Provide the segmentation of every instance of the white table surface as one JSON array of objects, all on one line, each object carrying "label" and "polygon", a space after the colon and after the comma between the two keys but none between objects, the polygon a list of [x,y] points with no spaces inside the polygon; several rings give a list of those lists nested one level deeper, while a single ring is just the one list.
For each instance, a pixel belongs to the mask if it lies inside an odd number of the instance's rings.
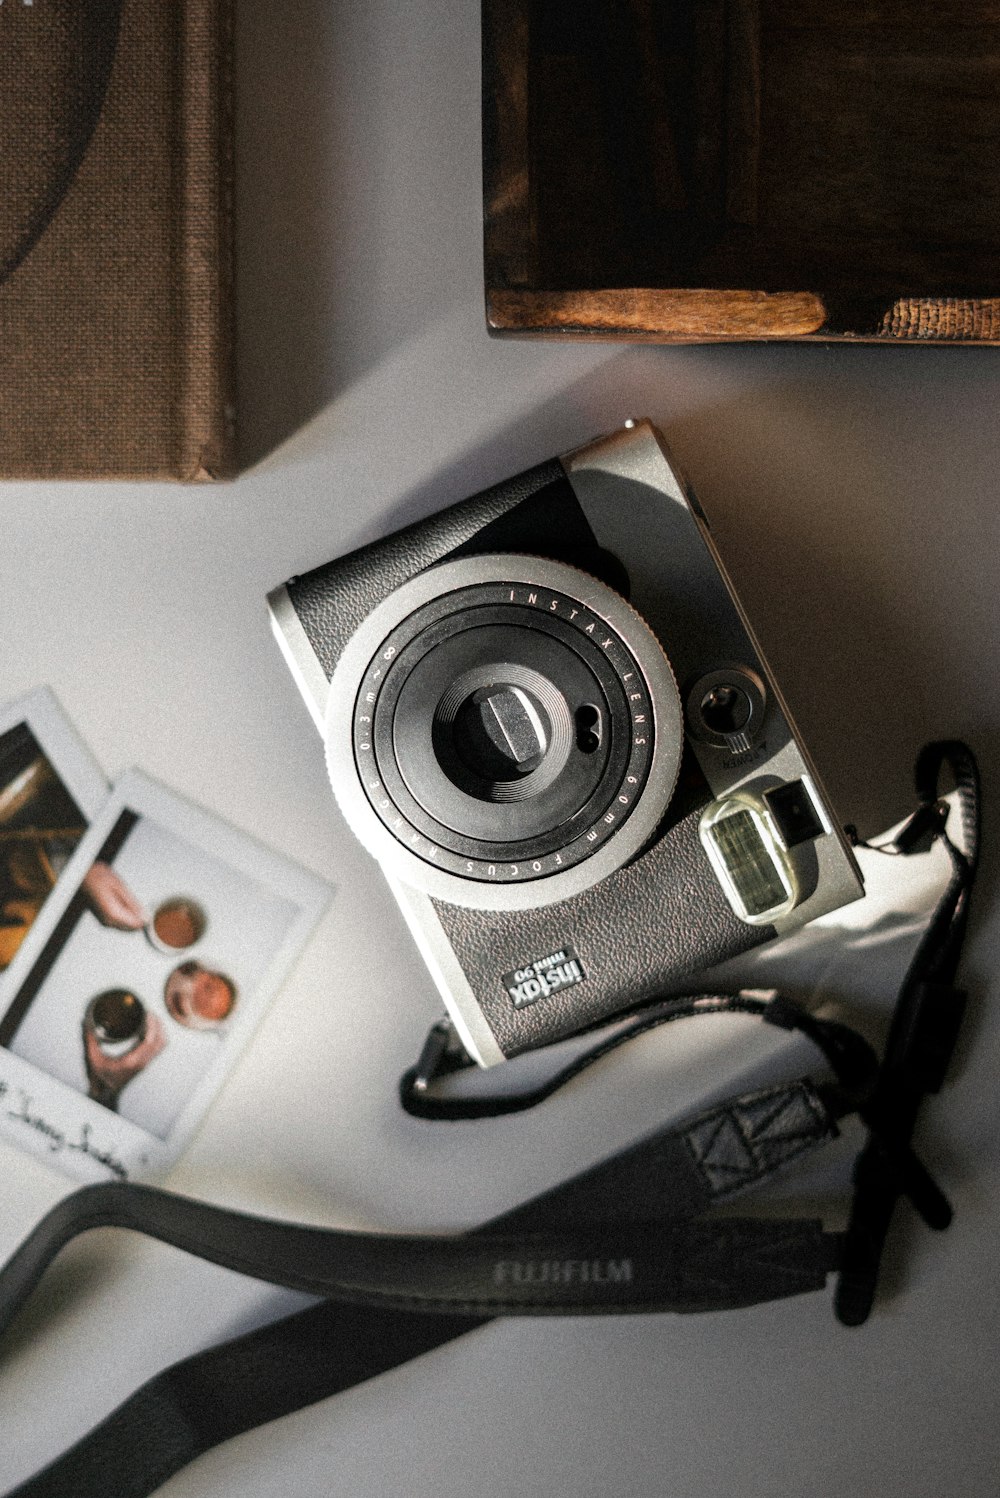
[{"label": "white table surface", "polygon": [[[470,1227],[764,1062],[766,1046],[743,1030],[680,1043],[661,1036],[527,1117],[436,1129],[402,1116],[393,1089],[439,1005],[378,870],[347,833],[328,792],[319,742],[269,633],[263,596],[277,582],[640,414],[657,420],[696,485],[723,554],[842,815],[873,832],[907,812],[912,758],[926,738],[962,735],[978,750],[986,784],[986,849],[964,969],[973,1004],[949,1087],[925,1108],[919,1145],[957,1208],[954,1228],[937,1238],[900,1210],[878,1313],[862,1331],[836,1326],[827,1295],[712,1316],[496,1323],[368,1385],[213,1451],[162,1488],[167,1498],[307,1498],[330,1494],[671,1498],[995,1495],[998,1487],[998,1232],[996,800],[1000,687],[997,596],[998,350],[779,346],[665,348],[489,339],[482,314],[478,7],[467,0],[247,2],[240,7],[241,410],[250,470],[225,488],[6,484],[0,568],[0,699],[48,681],[111,777],[134,763],[335,881],[332,908],[169,1184],[219,1202],[315,1222],[397,1229]],[[0,1484],[5,1488],[53,1457],[159,1367],[300,1302],[145,1241],[101,1232],[68,1250],[0,1351]],[[0,1253],[6,1253],[70,1182],[1,1145]],[[859,1002],[885,1009],[902,949],[854,964]]]}]

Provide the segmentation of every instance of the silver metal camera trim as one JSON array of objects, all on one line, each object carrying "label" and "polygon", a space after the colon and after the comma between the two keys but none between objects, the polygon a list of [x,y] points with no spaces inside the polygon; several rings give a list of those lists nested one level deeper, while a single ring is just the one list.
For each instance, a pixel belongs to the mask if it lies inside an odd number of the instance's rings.
[{"label": "silver metal camera trim", "polygon": [[710,665],[734,664],[760,676],[766,687],[762,754],[734,758],[691,735],[688,741],[715,798],[742,790],[755,794],[780,781],[807,778],[826,833],[812,844],[819,868],[815,888],[792,911],[772,922],[778,935],[788,933],[863,896],[865,887],[856,859],[834,814],[818,773],[713,540],[708,523],[689,485],[685,484],[656,427],[646,419],[629,422],[623,427],[559,458],[598,543],[624,562],[631,582],[631,599],[652,630],[667,643],[674,671],[683,683]]},{"label": "silver metal camera trim", "polygon": [[[606,585],[567,564],[515,554],[489,554],[440,563],[406,581],[364,620],[341,654],[330,683],[324,725],[327,769],[336,800],[353,832],[391,878],[448,903],[474,909],[505,911],[533,909],[568,899],[598,883],[633,858],[653,834],[669,804],[676,782],[684,740],[683,708],[674,675],[656,636],[630,605]],[[624,823],[596,852],[565,871],[522,883],[487,884],[450,873],[410,853],[380,821],[361,786],[353,746],[354,709],[361,680],[376,651],[393,630],[419,608],[445,594],[491,582],[507,582],[567,594],[602,619],[619,635],[642,669],[652,706],[654,723],[653,755],[647,779],[637,805]]]},{"label": "silver metal camera trim", "polygon": [[279,586],[268,594],[267,601],[272,631],[286,664],[320,734],[324,734],[330,684],[294,607],[286,583]]},{"label": "silver metal camera trim", "polygon": [[397,879],[383,867],[383,874],[465,1049],[480,1067],[491,1067],[507,1059],[499,1046],[454,949],[443,928],[434,901],[427,894]]}]

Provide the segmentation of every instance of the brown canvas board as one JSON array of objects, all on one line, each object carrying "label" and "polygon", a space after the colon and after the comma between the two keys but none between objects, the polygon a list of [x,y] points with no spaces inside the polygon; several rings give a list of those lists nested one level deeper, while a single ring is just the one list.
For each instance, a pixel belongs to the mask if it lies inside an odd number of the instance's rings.
[{"label": "brown canvas board", "polygon": [[0,8],[0,93],[5,123],[0,172],[0,476],[9,478],[163,478],[202,480],[226,476],[233,463],[229,48],[229,0],[6,0]]}]

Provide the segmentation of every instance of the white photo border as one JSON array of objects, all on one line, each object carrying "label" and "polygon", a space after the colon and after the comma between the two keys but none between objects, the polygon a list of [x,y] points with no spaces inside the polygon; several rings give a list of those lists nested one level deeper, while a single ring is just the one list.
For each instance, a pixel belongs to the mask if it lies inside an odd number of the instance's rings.
[{"label": "white photo border", "polygon": [[123,812],[146,817],[289,902],[296,910],[287,932],[253,983],[251,1005],[237,1007],[218,1055],[195,1086],[164,1139],[113,1112],[4,1047],[0,1047],[0,1136],[83,1181],[153,1178],[169,1167],[183,1151],[223,1082],[327,908],[334,891],[329,883],[134,768],[116,784],[99,817],[92,823],[8,970],[1,1017],[15,1004],[66,909]]}]

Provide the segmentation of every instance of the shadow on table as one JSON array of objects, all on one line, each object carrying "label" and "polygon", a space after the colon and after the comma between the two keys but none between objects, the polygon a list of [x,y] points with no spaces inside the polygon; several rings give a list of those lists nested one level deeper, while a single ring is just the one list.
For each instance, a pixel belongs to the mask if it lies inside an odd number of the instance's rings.
[{"label": "shadow on table", "polygon": [[237,7],[236,69],[237,364],[241,470],[257,462],[328,405],[337,394],[454,300],[457,283],[482,283],[478,200],[471,211],[453,184],[476,179],[480,150],[478,12],[455,3],[455,26],[428,0],[404,8],[383,0],[362,7],[347,0],[299,0],[293,5],[247,0]]}]

